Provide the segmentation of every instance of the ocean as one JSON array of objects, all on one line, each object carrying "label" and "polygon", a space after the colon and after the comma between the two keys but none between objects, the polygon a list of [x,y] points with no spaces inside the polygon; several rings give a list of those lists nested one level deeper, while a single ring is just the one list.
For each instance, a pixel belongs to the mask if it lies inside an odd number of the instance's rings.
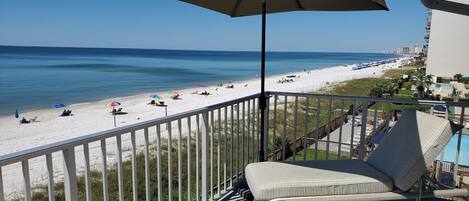
[{"label": "ocean", "polygon": [[[141,49],[94,48],[25,47],[13,46],[0,46],[0,115],[13,115],[16,109],[22,112],[37,109],[48,108],[55,103],[70,104],[138,94],[148,92],[155,92],[188,88],[198,84],[211,84],[255,78],[259,74],[260,58],[260,52],[236,51],[203,51],[181,50]],[[267,52],[266,72],[267,76],[306,69],[314,69],[382,60],[396,57],[398,55],[373,53],[333,53],[311,52]]]}]

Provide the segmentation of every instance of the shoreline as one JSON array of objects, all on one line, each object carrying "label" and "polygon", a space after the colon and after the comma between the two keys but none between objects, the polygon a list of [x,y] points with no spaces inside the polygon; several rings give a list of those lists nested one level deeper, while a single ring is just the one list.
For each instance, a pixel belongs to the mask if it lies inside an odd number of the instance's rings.
[{"label": "shoreline", "polygon": [[[174,90],[161,90],[163,91],[149,92],[143,92],[121,96],[101,98],[92,98],[88,101],[80,101],[68,104],[65,104],[67,108],[77,106],[92,104],[105,101],[123,99],[128,99],[141,97],[143,95],[165,94],[165,97],[169,97],[169,94]],[[20,118],[25,114],[34,113],[40,111],[44,111],[57,110],[58,112],[62,111],[59,109],[55,109],[48,107],[35,107],[27,109],[19,109],[19,114]],[[246,82],[261,81],[257,78],[240,78],[238,79],[233,79],[228,82],[224,83],[224,88],[228,84],[233,84],[237,83],[238,84]],[[313,68],[305,69],[310,72],[314,71],[333,68],[346,68],[357,64],[345,64],[347,65],[333,66],[328,66]],[[266,76],[266,80],[273,77],[285,76],[287,75],[303,73],[305,71],[294,71],[292,72],[287,72],[278,74],[274,74]],[[13,107],[11,113],[0,113],[0,120],[4,118],[13,117],[15,116]],[[173,91],[182,91],[200,89],[194,86],[188,86],[186,87],[182,87]],[[207,84],[207,87],[199,87],[202,88],[217,88],[216,84]],[[395,59],[400,59],[400,57]]]}]

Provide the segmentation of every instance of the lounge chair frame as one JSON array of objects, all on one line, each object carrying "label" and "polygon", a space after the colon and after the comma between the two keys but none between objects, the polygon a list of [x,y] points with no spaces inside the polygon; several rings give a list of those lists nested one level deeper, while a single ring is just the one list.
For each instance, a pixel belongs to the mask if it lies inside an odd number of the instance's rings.
[{"label": "lounge chair frame", "polygon": [[324,201],[328,200],[339,201],[360,201],[393,200],[406,200],[411,199],[432,198],[462,198],[468,200],[467,197],[469,194],[469,189],[447,189],[445,190],[436,190],[429,192],[422,193],[404,192],[391,192],[379,193],[363,194],[341,195],[327,196],[305,197],[281,198],[275,199],[271,201]]}]

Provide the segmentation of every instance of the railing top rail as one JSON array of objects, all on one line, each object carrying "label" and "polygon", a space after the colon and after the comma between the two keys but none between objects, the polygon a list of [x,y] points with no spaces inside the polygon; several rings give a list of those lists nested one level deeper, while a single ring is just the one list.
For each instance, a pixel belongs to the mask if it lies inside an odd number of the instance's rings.
[{"label": "railing top rail", "polygon": [[340,99],[344,99],[368,101],[379,102],[393,103],[413,105],[441,105],[461,107],[469,107],[469,102],[448,102],[444,101],[426,100],[401,99],[385,98],[366,97],[362,96],[356,96],[334,95],[323,94],[309,93],[305,93],[283,92],[273,91],[269,91],[265,93],[269,95],[293,96],[306,97],[322,98],[329,99],[327,98]]},{"label": "railing top rail", "polygon": [[3,155],[0,156],[0,167],[14,163],[44,155],[84,144],[89,143],[123,134],[157,125],[192,116],[227,106],[229,106],[244,101],[253,99],[259,97],[259,93],[232,100],[208,106],[193,110],[171,115],[165,117],[157,118],[124,126],[111,129],[94,133],[65,140],[24,150]]},{"label": "railing top rail", "polygon": [[[212,105],[189,111],[154,119],[136,123],[95,133],[90,134],[53,143],[4,155],[0,155],[0,167],[32,158],[59,151],[67,148],[81,145],[87,143],[93,142],[138,130],[166,123],[183,118],[199,114],[216,109],[231,105],[258,97],[261,94],[257,93],[248,96]],[[469,103],[461,102],[448,102],[442,101],[420,100],[391,99],[387,98],[378,98],[354,96],[332,95],[309,93],[299,93],[287,92],[267,91],[268,95],[296,96],[303,97],[328,98],[339,99],[345,99],[380,102],[394,103],[414,105],[434,105],[438,104],[450,106],[465,107],[469,107]]]}]

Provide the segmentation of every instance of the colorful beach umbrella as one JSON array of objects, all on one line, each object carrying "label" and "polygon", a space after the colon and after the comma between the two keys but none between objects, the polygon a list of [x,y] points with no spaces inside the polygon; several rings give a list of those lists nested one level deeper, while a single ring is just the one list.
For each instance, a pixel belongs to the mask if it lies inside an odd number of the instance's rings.
[{"label": "colorful beach umbrella", "polygon": [[121,103],[116,101],[112,101],[108,103],[107,106],[110,107],[114,107],[122,105],[121,104]]},{"label": "colorful beach umbrella", "polygon": [[51,107],[54,108],[61,108],[65,107],[65,105],[61,103],[54,103],[56,104],[52,104]]},{"label": "colorful beach umbrella", "polygon": [[116,127],[116,114],[114,112],[115,111],[114,107],[122,105],[121,104],[121,103],[116,101],[112,101],[107,104],[108,107],[112,107],[113,108],[113,115],[114,123],[114,127]]},{"label": "colorful beach umbrella", "polygon": [[153,96],[149,96],[154,100],[158,100],[162,99],[162,97],[158,95],[151,95]]}]

